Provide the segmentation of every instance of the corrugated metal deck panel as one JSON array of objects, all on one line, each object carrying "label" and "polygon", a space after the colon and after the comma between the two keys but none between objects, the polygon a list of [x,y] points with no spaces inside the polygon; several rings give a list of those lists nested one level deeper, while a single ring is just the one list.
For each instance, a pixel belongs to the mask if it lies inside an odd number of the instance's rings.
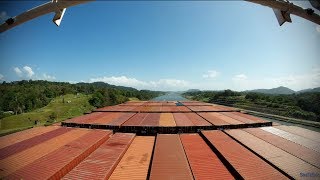
[{"label": "corrugated metal deck panel", "polygon": [[121,160],[113,172],[110,178],[108,179],[120,180],[129,179],[127,180],[143,179],[147,179],[148,170],[151,158],[153,148],[154,144],[155,138],[154,136],[137,136],[133,141]]},{"label": "corrugated metal deck panel", "polygon": [[209,105],[211,106],[186,106],[189,108],[193,111],[197,112],[200,111],[221,111],[221,109],[215,107],[215,106]]},{"label": "corrugated metal deck panel", "polygon": [[61,178],[70,171],[108,139],[112,131],[100,130],[92,130],[87,134],[76,140],[69,143],[39,159],[11,174],[8,178],[19,179],[59,179]]},{"label": "corrugated metal deck panel", "polygon": [[123,114],[119,112],[104,112],[104,116],[98,118],[91,121],[90,124],[103,124],[103,125],[107,124],[112,121],[118,118]]},{"label": "corrugated metal deck panel", "polygon": [[150,107],[150,111],[157,112],[161,112],[162,108],[161,104],[160,106],[152,106]]},{"label": "corrugated metal deck panel", "polygon": [[235,108],[226,106],[215,104],[213,104],[216,108],[221,110],[224,111],[233,111],[237,109]]},{"label": "corrugated metal deck panel", "polygon": [[243,123],[250,124],[257,123],[257,122],[252,120],[239,115],[240,114],[236,114],[232,112],[223,112],[220,114],[222,114],[229,117],[234,119]]},{"label": "corrugated metal deck panel", "polygon": [[161,108],[162,112],[171,112],[178,111],[178,107],[177,109],[176,106],[164,106]]},{"label": "corrugated metal deck panel", "polygon": [[176,106],[176,102],[170,101],[166,102],[162,102],[162,106]]},{"label": "corrugated metal deck panel", "polygon": [[136,109],[137,110],[141,112],[146,112],[151,111],[151,108],[153,107],[149,106],[141,106]]},{"label": "corrugated metal deck panel", "polygon": [[135,115],[137,113],[121,113],[120,116],[105,124],[115,126],[120,126],[124,123],[129,119]]},{"label": "corrugated metal deck panel", "polygon": [[154,102],[150,101],[148,102],[144,105],[157,106],[161,106],[162,104],[162,102]]},{"label": "corrugated metal deck panel", "polygon": [[214,113],[197,113],[212,124],[216,126],[224,125],[228,125],[231,124],[225,121],[220,118],[218,118],[212,115]]},{"label": "corrugated metal deck panel", "polygon": [[315,173],[320,174],[320,169],[319,169],[304,161],[278,148],[264,141],[245,131],[238,129],[234,129],[232,130],[226,130],[227,133],[254,151],[258,154],[266,159],[270,162],[275,165],[288,174],[296,179],[302,178],[300,173],[306,173],[311,172]]},{"label": "corrugated metal deck panel", "polygon": [[176,106],[179,112],[191,112],[191,110],[185,106]]},{"label": "corrugated metal deck panel", "polygon": [[136,114],[122,125],[123,126],[138,126],[143,122],[146,117],[147,117],[148,113],[138,113]]},{"label": "corrugated metal deck panel", "polygon": [[87,123],[104,116],[105,114],[102,112],[97,112],[89,114],[88,114],[76,117],[65,121],[65,122],[72,123]]},{"label": "corrugated metal deck panel", "polygon": [[60,128],[61,127],[53,126],[49,126],[45,127],[43,126],[41,127],[36,127],[22,131],[11,134],[4,136],[0,137],[0,149],[14,144],[34,137],[53,130]]},{"label": "corrugated metal deck panel", "polygon": [[136,101],[129,101],[120,105],[133,105],[131,106],[136,105],[137,106],[142,105],[146,103],[146,101],[140,101],[142,102]]},{"label": "corrugated metal deck panel", "polygon": [[279,126],[275,127],[275,128],[283,130],[288,132],[291,133],[301,136],[306,138],[317,142],[320,143],[320,133],[318,132],[303,128],[296,126],[286,126],[282,125],[284,126]]},{"label": "corrugated metal deck panel", "polygon": [[246,114],[239,112],[230,112],[230,114],[234,114],[238,116],[240,116],[244,118],[249,119],[257,123],[261,123],[268,122],[268,121],[262,119],[248,114]]},{"label": "corrugated metal deck panel", "polygon": [[157,137],[155,147],[150,175],[150,180],[159,179],[161,180],[166,179],[180,179],[182,180],[193,179],[193,177],[182,145],[178,134],[158,134]]},{"label": "corrugated metal deck panel", "polygon": [[262,127],[260,128],[266,131],[276,135],[284,138],[301,145],[318,152],[320,152],[320,144],[316,142],[298,135],[287,132],[273,127]]},{"label": "corrugated metal deck panel", "polygon": [[17,153],[32,147],[36,145],[44,142],[56,137],[60,135],[68,132],[72,130],[69,128],[61,127],[59,128],[42,134],[23,141],[17,143],[7,147],[0,149],[0,160]]},{"label": "corrugated metal deck panel", "polygon": [[270,165],[237,142],[221,131],[216,130],[212,131],[202,131],[203,134],[210,142],[224,157],[235,169],[244,179],[288,179],[284,175]]},{"label": "corrugated metal deck panel", "polygon": [[136,134],[128,133],[116,133],[108,140],[104,143],[96,150],[92,153],[83,161],[71,171],[62,178],[64,179],[108,179],[113,171],[116,167],[133,140]]},{"label": "corrugated metal deck panel", "polygon": [[101,108],[97,109],[97,111],[131,111],[137,108],[138,107],[134,105],[130,106],[123,106],[117,105],[115,106],[108,106]]},{"label": "corrugated metal deck panel", "polygon": [[147,117],[146,117],[140,125],[143,126],[159,126],[160,117],[160,113],[148,113]]},{"label": "corrugated metal deck panel", "polygon": [[172,113],[161,113],[160,117],[159,126],[176,126],[176,124]]},{"label": "corrugated metal deck panel", "polygon": [[195,179],[235,179],[215,154],[207,145],[199,135],[200,134],[180,134],[180,138],[182,143],[190,165],[193,175]]},{"label": "corrugated metal deck panel", "polygon": [[198,115],[199,114],[193,113],[184,113],[195,126],[212,126],[212,124],[211,124],[207,121]]},{"label": "corrugated metal deck panel", "polygon": [[179,126],[194,126],[193,122],[186,116],[186,113],[173,113],[173,114],[175,121],[176,125]]},{"label": "corrugated metal deck panel", "polygon": [[280,123],[272,122],[272,126],[280,126],[281,124]]},{"label": "corrugated metal deck panel", "polygon": [[220,119],[230,124],[237,124],[235,125],[241,124],[245,124],[244,122],[237,120],[224,114],[220,113],[216,112],[218,113],[213,113],[215,112],[211,113],[210,114],[210,115],[218,119]]},{"label": "corrugated metal deck panel", "polygon": [[320,153],[317,153],[317,152],[300,145],[283,138],[263,130],[258,128],[245,128],[243,130],[267,142],[291,154],[311,164],[320,168]]},{"label": "corrugated metal deck panel", "polygon": [[0,177],[3,177],[8,175],[19,169],[48,154],[52,152],[70,142],[79,138],[90,132],[89,131],[88,129],[73,129],[70,132],[63,134],[43,143],[37,145],[18,153],[4,159],[0,161],[0,169],[2,169],[2,171],[0,171]]},{"label": "corrugated metal deck panel", "polygon": [[213,104],[201,102],[182,102],[183,105],[188,106],[202,106],[211,105]]}]

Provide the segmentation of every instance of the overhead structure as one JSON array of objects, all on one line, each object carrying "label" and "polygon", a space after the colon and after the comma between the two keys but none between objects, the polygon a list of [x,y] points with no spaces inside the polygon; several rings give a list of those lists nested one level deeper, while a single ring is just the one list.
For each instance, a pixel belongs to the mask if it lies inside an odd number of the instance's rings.
[{"label": "overhead structure", "polygon": [[[0,25],[0,33],[1,33],[18,25],[38,17],[50,13],[56,13],[52,21],[58,26],[60,26],[61,21],[66,10],[66,8],[80,4],[89,2],[94,0],[53,0],[41,5],[27,11],[21,14],[14,17],[8,19]],[[273,9],[280,26],[286,22],[291,22],[290,14],[296,15],[313,22],[320,25],[320,16],[314,12],[314,10],[310,8],[304,9],[292,3],[287,0],[244,0],[246,1],[258,4],[269,7]],[[319,10],[320,5],[319,0],[309,0],[313,7]]]},{"label": "overhead structure", "polygon": [[0,25],[0,31],[1,33],[16,26],[33,19],[46,14],[51,13],[55,13],[55,15],[53,19],[53,22],[58,26],[60,25],[61,21],[66,10],[66,8],[77,5],[89,2],[94,0],[77,0],[79,1],[71,0],[53,0],[51,1],[41,5],[27,11],[21,14],[11,18],[7,19],[4,23]]},{"label": "overhead structure", "polygon": [[[302,7],[295,5],[287,0],[244,0],[246,1],[258,4],[265,6],[267,6],[273,9],[280,26],[284,23],[287,22],[291,22],[290,14],[293,14],[320,25],[320,16],[314,12],[314,10],[310,8],[304,9]],[[314,3],[311,3],[314,8],[317,4],[316,2],[312,2]]]}]

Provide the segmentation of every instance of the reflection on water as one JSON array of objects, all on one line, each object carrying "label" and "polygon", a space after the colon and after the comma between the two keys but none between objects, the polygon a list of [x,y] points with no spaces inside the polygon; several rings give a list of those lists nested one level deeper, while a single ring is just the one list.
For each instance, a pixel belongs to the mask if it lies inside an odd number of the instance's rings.
[{"label": "reflection on water", "polygon": [[162,96],[157,97],[151,100],[154,101],[182,101],[189,100],[181,96],[181,93],[175,92],[171,92],[169,93],[168,93]]}]

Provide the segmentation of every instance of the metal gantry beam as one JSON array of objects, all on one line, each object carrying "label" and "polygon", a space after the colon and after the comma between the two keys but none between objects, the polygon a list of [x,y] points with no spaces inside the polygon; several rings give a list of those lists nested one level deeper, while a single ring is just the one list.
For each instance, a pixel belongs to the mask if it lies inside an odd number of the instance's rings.
[{"label": "metal gantry beam", "polygon": [[[21,14],[7,20],[2,24],[0,26],[0,33],[12,28],[23,23],[38,17],[50,13],[55,13],[53,21],[58,27],[60,24],[66,8],[80,4],[89,2],[94,0],[52,0],[52,1],[41,5],[27,11]],[[269,7],[273,9],[279,22],[280,26],[285,22],[291,22],[290,14],[293,14],[315,23],[320,25],[320,16],[314,12],[311,8],[305,9],[292,3],[287,0],[244,0],[246,1],[258,4]],[[317,6],[318,8],[319,3],[317,4],[313,2],[312,6]]]},{"label": "metal gantry beam", "polygon": [[92,0],[63,0],[53,0],[51,1],[31,9],[21,14],[7,20],[2,24],[0,26],[0,32],[3,32],[16,26],[33,19],[46,14],[51,13],[55,13],[55,15],[53,19],[53,22],[58,26],[59,26],[62,18],[66,9],[66,8],[77,5],[89,2],[94,0]]},{"label": "metal gantry beam", "polygon": [[[246,1],[258,4],[272,8],[275,12],[278,19],[280,25],[282,25],[286,20],[286,22],[290,22],[290,14],[292,14],[298,16],[315,23],[319,25],[320,25],[320,16],[314,12],[311,8],[305,9],[292,3],[286,0],[244,0]],[[281,12],[282,16],[283,19],[281,20],[277,14],[277,13]]]}]

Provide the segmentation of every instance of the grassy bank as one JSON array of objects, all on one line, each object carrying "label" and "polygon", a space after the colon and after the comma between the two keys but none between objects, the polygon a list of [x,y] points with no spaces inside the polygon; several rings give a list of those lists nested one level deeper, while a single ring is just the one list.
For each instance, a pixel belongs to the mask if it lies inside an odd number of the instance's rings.
[{"label": "grassy bank", "polygon": [[88,101],[91,96],[89,95],[77,94],[79,95],[67,94],[68,95],[61,96],[53,99],[48,105],[44,107],[30,112],[17,115],[14,115],[0,119],[0,134],[7,133],[11,131],[15,131],[26,128],[30,127],[43,125],[61,121],[70,118],[81,115],[85,112],[91,111],[94,107],[89,104]]}]

